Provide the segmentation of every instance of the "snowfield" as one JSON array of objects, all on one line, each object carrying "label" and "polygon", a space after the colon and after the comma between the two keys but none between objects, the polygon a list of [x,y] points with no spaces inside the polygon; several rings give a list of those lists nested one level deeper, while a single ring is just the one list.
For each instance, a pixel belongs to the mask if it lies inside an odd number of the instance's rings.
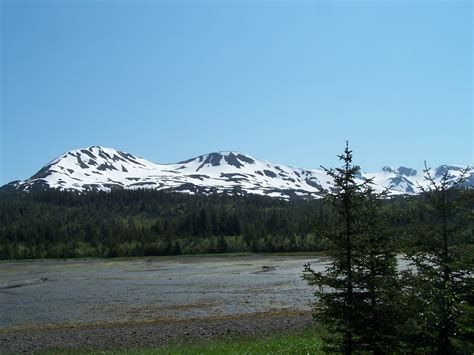
[{"label": "snowfield", "polygon": [[[156,164],[145,159],[110,148],[95,146],[87,148],[77,149],[63,154],[46,165],[30,178],[24,181],[15,181],[3,186],[3,189],[16,189],[26,191],[37,189],[54,188],[62,190],[89,191],[110,191],[114,189],[149,189],[178,191],[192,194],[201,193],[255,194],[287,199],[297,197],[318,198],[325,194],[331,185],[331,178],[321,169],[301,169],[260,160],[237,152],[220,152],[203,155],[173,164]],[[408,194],[420,193],[419,185],[426,185],[422,171],[401,167],[396,168],[385,167],[378,173],[362,173],[362,178],[372,178],[377,192],[389,187],[391,195]],[[460,171],[464,167],[443,165],[433,170],[433,176],[438,180],[447,169],[452,180],[459,177]],[[466,182],[470,186],[474,186],[474,169],[470,168]]]}]

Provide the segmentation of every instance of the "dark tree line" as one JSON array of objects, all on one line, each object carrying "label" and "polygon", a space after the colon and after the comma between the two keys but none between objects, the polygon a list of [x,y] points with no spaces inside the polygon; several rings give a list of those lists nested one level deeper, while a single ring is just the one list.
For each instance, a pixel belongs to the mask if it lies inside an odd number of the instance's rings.
[{"label": "dark tree line", "polygon": [[[330,241],[325,236],[328,231],[340,229],[339,216],[333,205],[324,200],[298,200],[286,201],[260,196],[226,196],[222,195],[198,196],[149,190],[101,192],[81,194],[51,190],[26,193],[0,192],[0,259],[139,256],[231,252],[289,252],[326,250]],[[386,228],[395,236],[393,242],[398,251],[402,251],[413,239],[413,235],[424,224],[436,219],[424,206],[419,197],[398,197],[377,201],[378,209],[385,217]]]},{"label": "dark tree line", "polygon": [[119,256],[164,255],[223,252],[249,252],[313,251],[322,249],[320,239],[314,232],[315,222],[328,223],[329,217],[321,201],[299,201],[287,202],[265,197],[198,196],[147,190],[81,194],[50,190],[27,193],[0,193],[0,259],[81,257],[90,256],[112,257]]}]

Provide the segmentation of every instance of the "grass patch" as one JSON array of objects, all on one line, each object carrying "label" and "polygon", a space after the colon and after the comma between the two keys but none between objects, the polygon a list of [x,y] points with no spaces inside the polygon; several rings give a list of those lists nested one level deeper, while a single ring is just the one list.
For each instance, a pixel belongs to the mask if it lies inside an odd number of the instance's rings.
[{"label": "grass patch", "polygon": [[191,355],[204,354],[218,355],[225,354],[302,354],[323,354],[322,350],[322,342],[320,336],[320,331],[316,328],[310,328],[303,331],[262,336],[258,338],[226,337],[222,337],[208,340],[204,342],[184,344],[178,344],[152,348],[141,348],[121,349],[105,351],[95,350],[53,350],[42,352],[43,355],[64,354],[76,355],[83,354],[115,354],[119,355],[132,354],[141,354],[145,355],[158,354],[187,354]]},{"label": "grass patch", "polygon": [[[152,354],[154,350],[164,354],[235,354],[321,354],[321,340],[315,336],[314,332],[305,331],[307,332],[296,334],[286,334],[278,336],[266,337],[259,339],[245,339],[225,341],[221,340],[209,344],[191,345],[179,345],[171,346],[161,349],[138,351],[141,354]],[[132,349],[132,352],[123,352],[123,354],[134,353]]]}]

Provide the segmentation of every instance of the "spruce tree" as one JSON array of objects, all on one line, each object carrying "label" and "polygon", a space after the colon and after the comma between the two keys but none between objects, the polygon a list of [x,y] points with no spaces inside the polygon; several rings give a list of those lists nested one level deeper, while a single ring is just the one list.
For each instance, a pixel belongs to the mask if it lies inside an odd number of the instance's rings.
[{"label": "spruce tree", "polygon": [[427,186],[419,186],[423,194],[423,205],[430,216],[417,232],[415,245],[410,252],[409,257],[413,264],[413,270],[408,272],[408,289],[411,293],[412,299],[418,303],[415,312],[416,320],[419,324],[416,336],[412,341],[425,348],[438,354],[451,354],[457,352],[454,347],[456,340],[463,336],[468,336],[466,330],[472,320],[466,320],[466,314],[472,313],[472,295],[474,291],[472,277],[474,271],[473,266],[473,195],[472,189],[459,189],[462,185],[467,169],[462,170],[459,177],[453,179],[448,169],[442,172],[438,181],[433,176],[431,170],[425,163],[424,172]]},{"label": "spruce tree", "polygon": [[338,157],[344,165],[335,169],[325,169],[328,175],[333,178],[332,190],[326,198],[330,201],[337,215],[337,220],[329,226],[324,236],[327,240],[328,248],[327,252],[330,263],[324,272],[318,272],[312,269],[310,264],[305,265],[303,277],[310,285],[316,287],[315,295],[316,303],[315,316],[328,331],[329,336],[325,339],[328,351],[339,351],[349,354],[355,351],[371,351],[375,353],[383,353],[391,350],[395,341],[396,324],[395,320],[396,316],[394,301],[396,297],[397,281],[396,260],[388,233],[382,231],[383,221],[380,215],[379,202],[380,196],[374,193],[371,179],[363,179],[360,174],[360,167],[352,164],[352,153],[347,144],[344,153]]},{"label": "spruce tree", "polygon": [[396,350],[399,344],[399,327],[401,323],[400,313],[400,284],[398,276],[396,253],[391,231],[388,227],[387,218],[383,212],[381,200],[385,197],[387,191],[376,195],[370,184],[363,189],[362,202],[359,209],[356,229],[357,233],[354,243],[354,284],[358,291],[355,307],[356,321],[355,333],[358,339],[358,350],[370,351],[375,354],[387,353]]}]

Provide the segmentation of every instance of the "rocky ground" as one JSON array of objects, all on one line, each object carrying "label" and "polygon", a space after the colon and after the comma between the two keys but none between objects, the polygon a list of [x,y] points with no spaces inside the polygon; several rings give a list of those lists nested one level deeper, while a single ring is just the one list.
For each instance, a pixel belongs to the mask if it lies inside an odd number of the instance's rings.
[{"label": "rocky ground", "polygon": [[166,257],[119,259],[89,259],[6,261],[0,263],[0,354],[11,352],[33,352],[49,349],[109,349],[166,345],[176,342],[205,340],[212,337],[229,336],[252,336],[281,331],[298,330],[311,324],[310,309],[314,300],[311,289],[301,278],[304,264],[308,261],[321,270],[327,265],[326,259],[319,256],[231,255],[227,256]]},{"label": "rocky ground", "polygon": [[103,324],[83,325],[74,327],[70,326],[28,329],[24,328],[17,330],[12,329],[0,331],[0,353],[32,353],[49,349],[93,349],[98,350],[145,347],[157,347],[175,343],[192,342],[202,342],[209,338],[236,336],[242,337],[263,335],[278,332],[283,332],[299,330],[312,325],[312,317],[307,311],[298,313],[269,313],[230,317],[211,318],[205,319],[168,320],[153,322],[139,323]]}]

